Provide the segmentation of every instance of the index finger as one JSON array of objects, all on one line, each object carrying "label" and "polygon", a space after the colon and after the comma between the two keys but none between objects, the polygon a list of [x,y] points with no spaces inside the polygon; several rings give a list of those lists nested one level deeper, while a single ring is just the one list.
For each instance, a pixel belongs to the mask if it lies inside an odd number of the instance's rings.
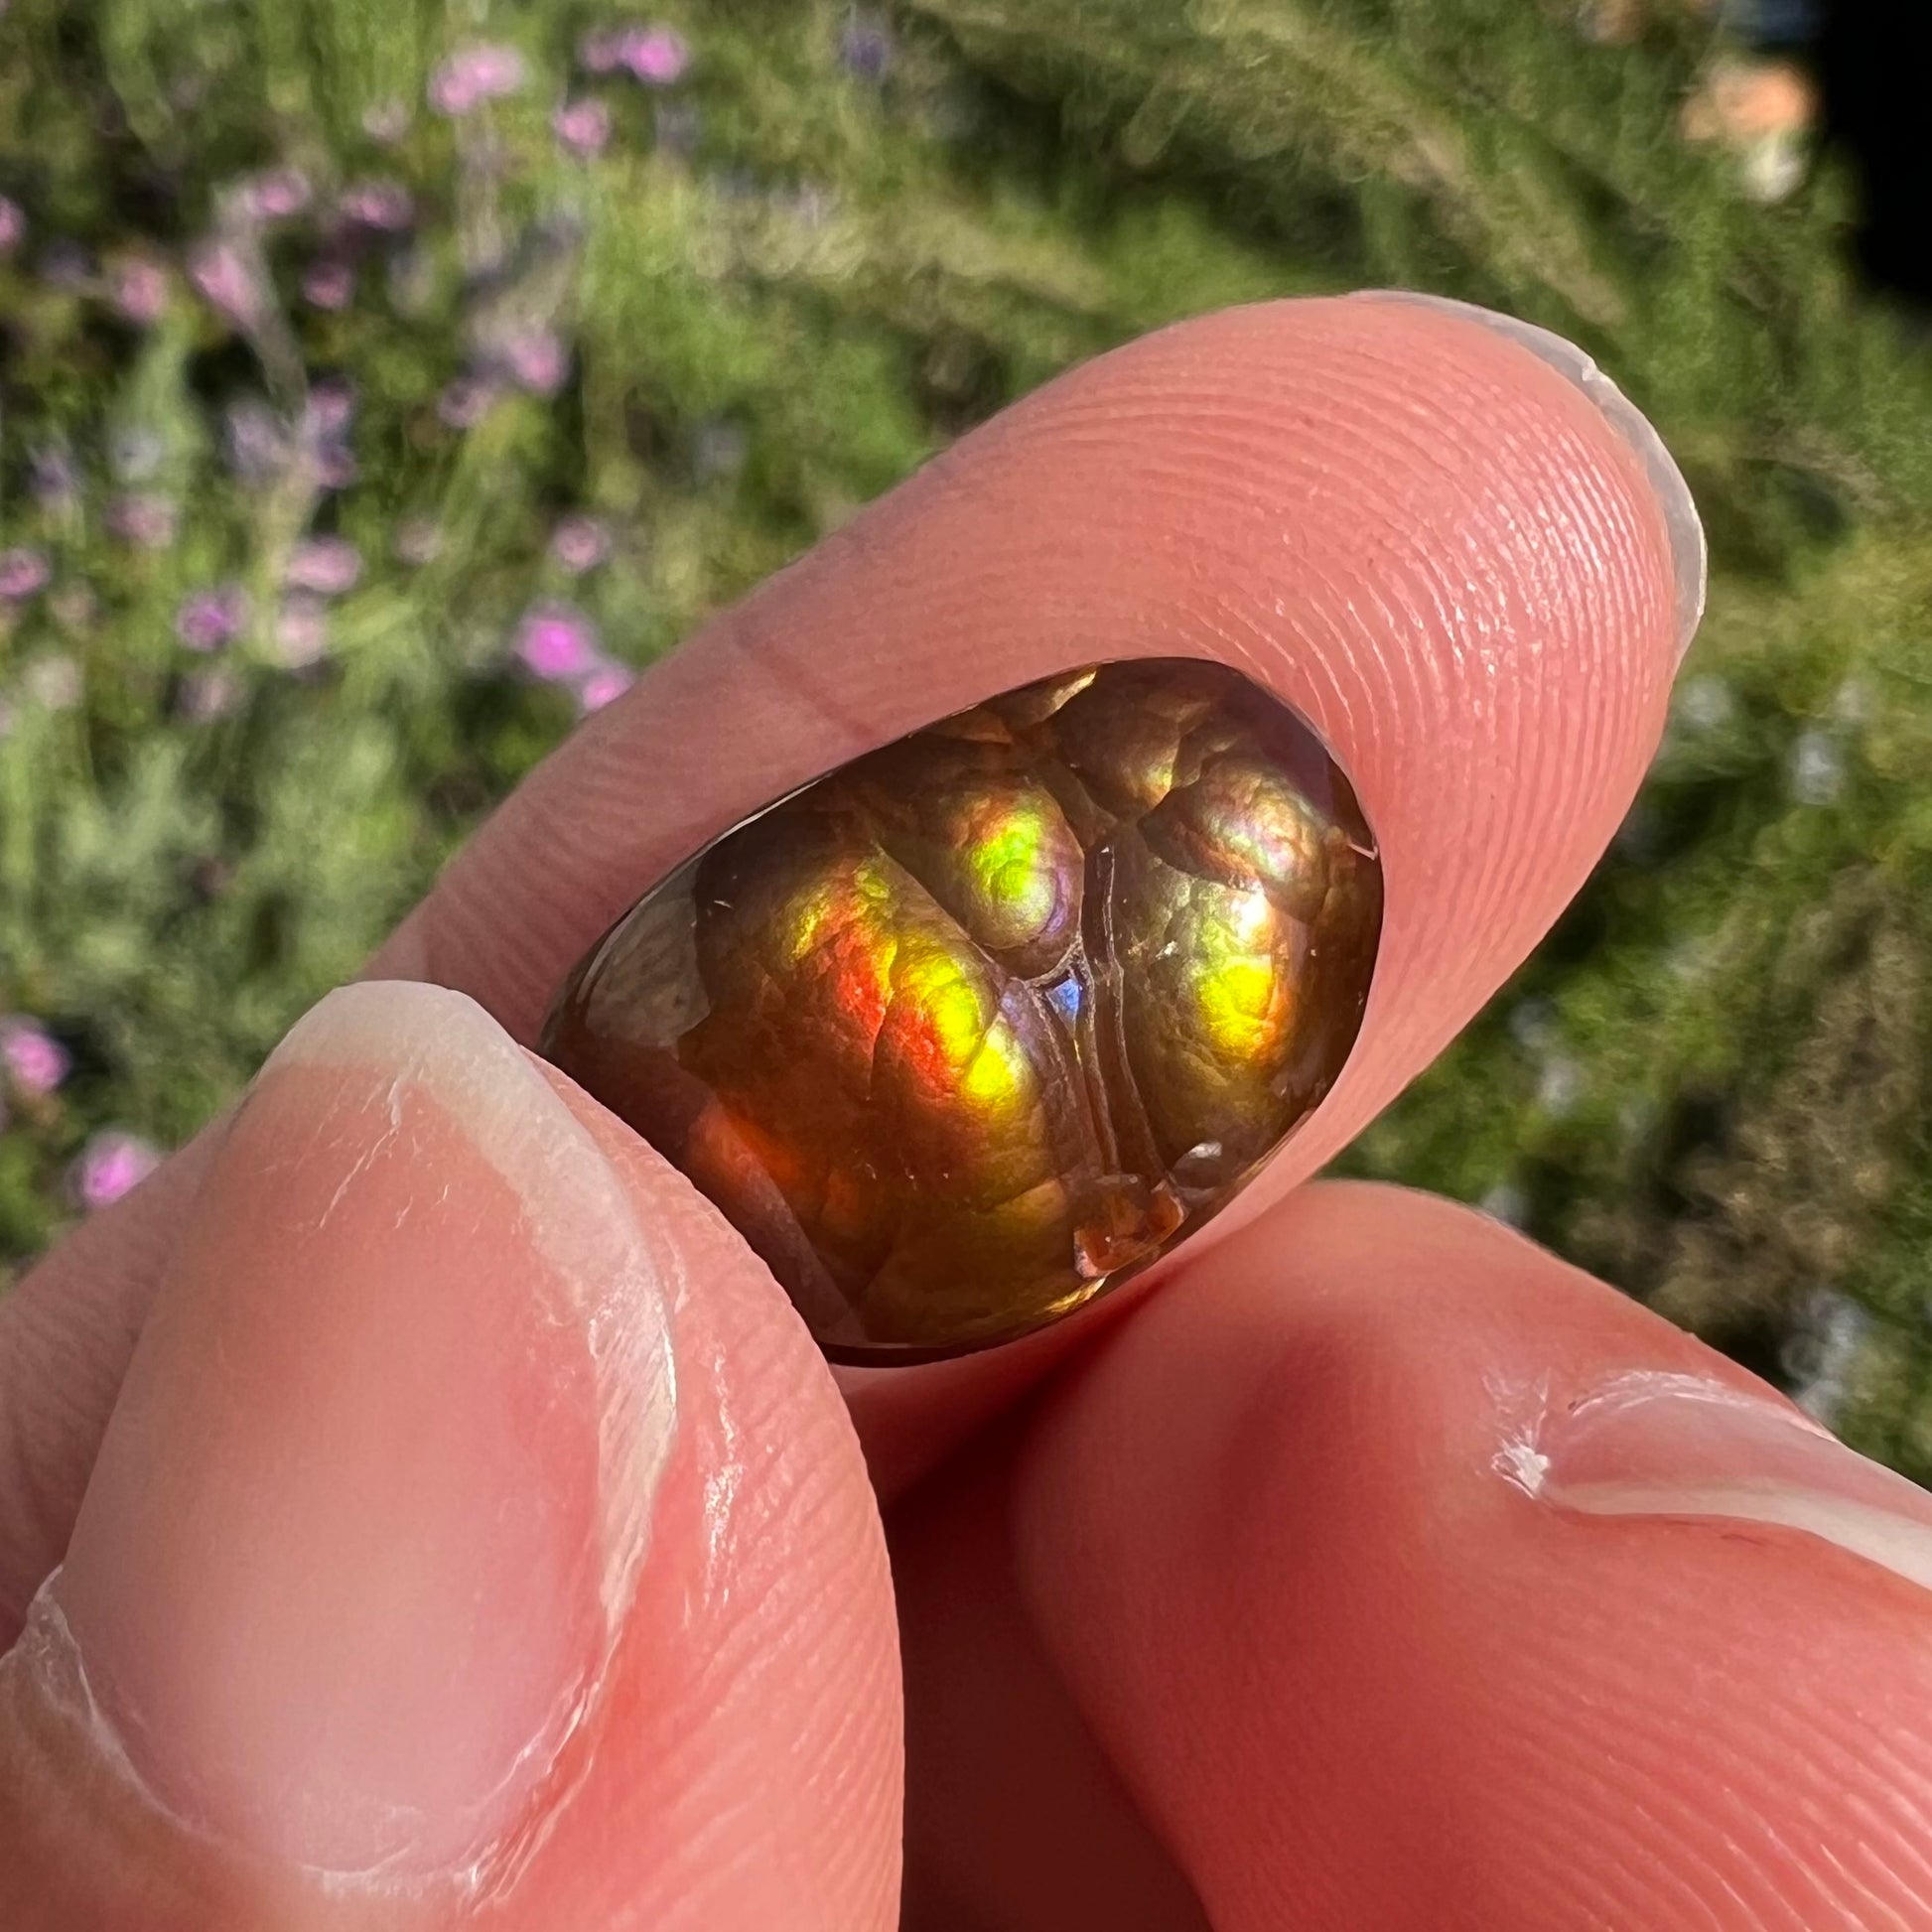
[{"label": "index finger", "polygon": [[[1304,712],[1350,774],[1381,842],[1387,901],[1380,956],[1361,1038],[1337,1087],[1309,1126],[1199,1242],[1223,1238],[1326,1160],[1428,1063],[1521,960],[1586,877],[1629,803],[1656,742],[1671,676],[1702,607],[1704,548],[1687,488],[1651,428],[1569,344],[1478,310],[1398,298],[1263,304],[1185,323],[1085,365],[1008,411],[699,634],[549,761],[485,827],[376,963],[462,987],[528,1040],[574,959],[658,877],[746,815],[847,759],[990,695],[1090,659],[1194,653],[1235,664]],[[895,1487],[1121,1306],[983,1357],[910,1369],[839,1371],[881,1479]]]}]

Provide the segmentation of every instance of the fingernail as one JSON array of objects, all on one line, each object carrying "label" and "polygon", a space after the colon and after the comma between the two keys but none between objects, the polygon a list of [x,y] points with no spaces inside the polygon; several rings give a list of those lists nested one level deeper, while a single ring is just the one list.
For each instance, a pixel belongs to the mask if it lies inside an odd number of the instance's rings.
[{"label": "fingernail", "polygon": [[1705,607],[1708,569],[1707,546],[1702,522],[1686,479],[1655,428],[1584,349],[1553,332],[1479,305],[1409,291],[1364,291],[1370,298],[1417,303],[1458,316],[1511,339],[1582,388],[1640,459],[1667,524],[1677,590],[1678,662],[1682,660],[1698,628]]},{"label": "fingernail", "polygon": [[1721,1519],[1758,1522],[1806,1532],[1932,1589],[1932,1494],[1853,1450],[1791,1411],[1697,1378],[1645,1373],[1619,1378],[1549,1423],[1531,1450],[1508,1458],[1513,1477],[1552,1506],[1594,1516]]},{"label": "fingernail", "polygon": [[142,1338],[83,1504],[68,1559],[38,1610],[63,1628],[102,1742],[158,1807],[192,1829],[290,1867],[382,1883],[482,1870],[526,1811],[596,1690],[644,1554],[652,1494],[671,1440],[674,1406],[663,1298],[654,1258],[619,1178],[544,1074],[471,1000],[440,988],[370,981],[334,993],[296,1027],[263,1069],[222,1144]]}]

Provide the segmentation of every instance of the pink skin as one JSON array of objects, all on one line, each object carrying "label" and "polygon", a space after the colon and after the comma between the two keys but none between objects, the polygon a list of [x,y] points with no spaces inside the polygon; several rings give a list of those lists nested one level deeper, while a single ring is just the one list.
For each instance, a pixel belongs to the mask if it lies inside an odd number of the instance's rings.
[{"label": "pink skin", "polygon": [[[412,987],[415,1005],[386,1029],[339,1026],[331,1052],[277,1056],[243,1108],[188,1158],[201,1172],[200,1210],[174,1252],[54,1591],[98,1709],[143,1789],[105,1769],[71,1704],[46,1692],[47,1612],[0,1672],[0,1887],[20,1931],[139,1922],[144,1932],[331,1926],[445,1927],[467,1916],[464,1868],[522,1873],[498,1922],[513,1932],[608,1924],[885,1927],[897,1869],[898,1690],[884,1543],[851,1428],[822,1363],[769,1278],[677,1174],[458,997]],[[676,1396],[623,1426],[649,1376],[622,1338],[671,1316]],[[766,1660],[806,1630],[818,1661],[774,1678]],[[614,1300],[623,1239],[644,1244],[644,1276]],[[449,1084],[482,1057],[506,1101]],[[614,1243],[597,1230],[616,1202],[629,1229]],[[534,1814],[549,1821],[539,1857],[521,1843]],[[610,1305],[592,1331],[582,1297]],[[579,1171],[558,1185],[560,1144]],[[731,1867],[722,1903],[710,1862]]]},{"label": "pink skin", "polygon": [[75,1165],[72,1174],[73,1192],[80,1206],[90,1212],[105,1208],[127,1195],[160,1166],[160,1155],[146,1143],[125,1133],[111,1132],[95,1136]]},{"label": "pink skin", "polygon": [[[447,1850],[472,1797],[498,1792],[525,1855],[493,1924],[1041,1932],[1097,1922],[1162,1932],[1466,1925],[1492,1932],[1917,1924],[1932,1918],[1924,1512],[1744,1376],[1641,1310],[1468,1212],[1379,1188],[1293,1188],[1424,1066],[1541,936],[1620,820],[1655,746],[1685,626],[1670,530],[1639,456],[1580,389],[1503,336],[1402,303],[1324,302],[1244,309],[1164,333],[1072,373],[978,433],[602,709],[494,819],[374,962],[372,975],[458,985],[526,1042],[561,972],[655,875],[771,795],[940,713],[1091,654],[1189,649],[1239,662],[1313,718],[1356,780],[1387,854],[1390,923],[1361,1046],[1333,1098],[1238,1208],[1136,1289],[1025,1345],[925,1370],[830,1377],[766,1274],[675,1173],[561,1079],[545,1077],[611,1164],[667,1273],[678,1383],[675,1448],[650,1493],[650,1548],[584,1729],[526,1788],[488,1779],[503,1737],[403,1671],[391,1696],[451,1740],[410,1772]],[[467,1109],[417,1120],[403,1103],[425,1185],[381,1196],[387,1101],[320,1150],[294,1130],[243,1160],[219,1123],[0,1302],[0,1448],[26,1505],[0,1509],[0,1600],[16,1615],[69,1543],[84,1644],[122,1672],[122,1723],[166,1690],[174,1716],[150,1735],[174,1813],[144,1810],[18,1663],[0,1674],[0,1894],[29,1900],[26,1927],[457,1926],[455,1898],[317,1889],[297,1867],[319,1815],[272,1797],[288,1710],[362,1693],[359,1645],[430,1642],[408,1615],[359,1619],[353,1570],[440,1522],[439,1561],[500,1564],[496,1598],[528,1637],[490,1677],[508,1702],[570,1671],[565,1549],[578,1477],[499,1479],[499,1513],[464,1501],[499,1446],[435,1461],[420,1492],[380,1482],[399,1414],[462,1443],[483,1396],[515,1387],[519,1221],[462,1181]],[[219,1538],[179,1575],[139,1496],[181,1466],[179,1420],[148,1458],[101,1450],[142,1315],[162,1281],[151,1351],[218,1293],[253,1365],[177,1412],[223,1449],[209,1480],[261,1555],[252,1564]],[[210,1610],[334,1539],[342,1661]],[[311,1285],[273,1216],[360,1174],[333,1270],[350,1293],[278,1323],[258,1298]],[[438,1373],[395,1377],[355,1300],[395,1266],[403,1210],[452,1217],[420,1261],[396,1348],[435,1356]],[[138,1554],[183,1601],[178,1643],[148,1632],[107,1587]],[[309,1491],[256,1483],[266,1449],[318,1430]],[[257,1702],[218,1678],[237,1627],[284,1689]],[[908,1684],[902,1920],[896,1606]],[[319,1348],[370,1377],[301,1403]],[[449,1269],[499,1320],[452,1323]],[[857,1426],[894,1531],[892,1594]],[[569,1376],[550,1422],[563,1446],[585,1419]],[[1030,1391],[1039,1399],[964,1456],[953,1453]],[[173,1822],[214,1792],[211,1841]],[[141,1427],[141,1367],[112,1431]],[[519,1513],[536,1483],[560,1521]]]},{"label": "pink skin", "polygon": [[[1151,1932],[1205,1932],[1199,1907],[1173,1902],[1177,1868],[1219,1932],[1425,1926],[1547,1932],[1602,1926],[1737,1931],[1926,1923],[1932,1908],[1932,1835],[1918,1798],[1931,1774],[1932,1597],[1900,1576],[1790,1527],[1678,1513],[1696,1479],[1736,1469],[1736,1434],[1693,1438],[1676,1407],[1612,1446],[1600,1432],[1572,1437],[1572,1405],[1616,1386],[1696,1388],[1700,1428],[1720,1409],[1738,1420],[1753,1467],[1796,1498],[1863,1498],[1873,1481],[1905,1491],[1901,1530],[1932,1552],[1932,1498],[1850,1454],[1749,1377],[1627,1300],[1467,1209],[1391,1188],[1323,1184],[1303,1189],[1151,1300],[997,1468],[958,1464],[894,1540],[909,1707],[907,1922],[1049,1932],[1079,1922],[1074,1890],[1098,1869]],[[1565,1508],[1554,1483],[1532,1497],[1496,1461],[1531,1441],[1553,1465],[1643,1480],[1668,1453],[1668,1481],[1639,1507],[1612,1518]],[[977,1638],[966,1620],[1006,1613],[1026,1635],[1009,1651]]]},{"label": "pink skin", "polygon": [[51,567],[43,554],[26,548],[15,548],[0,554],[0,601],[17,602],[37,594],[51,579]]},{"label": "pink skin", "polygon": [[610,109],[601,101],[590,97],[568,103],[557,110],[552,117],[553,132],[561,145],[574,154],[587,157],[600,153],[608,143],[612,127]]}]

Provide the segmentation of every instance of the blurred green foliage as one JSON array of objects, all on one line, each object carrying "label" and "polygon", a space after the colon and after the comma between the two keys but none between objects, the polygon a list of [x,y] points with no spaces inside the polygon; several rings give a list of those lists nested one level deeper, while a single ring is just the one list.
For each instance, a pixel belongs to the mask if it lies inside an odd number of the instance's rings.
[{"label": "blurred green foliage", "polygon": [[[656,55],[599,73],[621,18],[587,4],[448,8],[425,0],[17,0],[0,21],[0,188],[26,225],[0,263],[0,545],[49,562],[48,585],[0,603],[0,1009],[45,1024],[74,1062],[55,1093],[15,1092],[0,1144],[0,1257],[23,1264],[71,1212],[70,1164],[106,1128],[176,1144],[236,1088],[294,1015],[360,961],[480,816],[570,728],[584,685],[529,675],[513,654],[526,613],[559,610],[638,666],[989,412],[1073,360],[1182,314],[1268,295],[1399,282],[1506,307],[1581,340],[1664,429],[1703,504],[1714,548],[1712,603],[1655,774],[1615,848],[1549,943],[1462,1042],[1352,1152],[1347,1165],[1481,1200],[1780,1379],[1881,1455],[1932,1474],[1926,1035],[1932,835],[1932,357],[1842,270],[1845,198],[1829,170],[1776,207],[1742,196],[1731,162],[1676,133],[1713,29],[1662,0],[1634,43],[1599,47],[1555,0],[919,0],[887,19],[814,0],[664,1]],[[177,629],[184,599],[231,582],[251,613],[232,642],[197,651]],[[514,49],[521,74],[467,112],[437,112],[481,45]],[[352,587],[290,592],[316,535],[355,545]],[[574,571],[551,543],[565,516],[601,518],[612,556]]]}]

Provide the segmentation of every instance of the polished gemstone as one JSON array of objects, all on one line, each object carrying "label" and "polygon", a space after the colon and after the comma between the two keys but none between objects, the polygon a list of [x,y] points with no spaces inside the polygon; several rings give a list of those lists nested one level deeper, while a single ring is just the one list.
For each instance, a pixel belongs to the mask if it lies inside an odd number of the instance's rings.
[{"label": "polished gemstone", "polygon": [[828,1355],[848,1362],[905,1361],[988,1346],[1053,1321],[1174,1245],[1221,1208],[1329,1091],[1357,1036],[1379,937],[1383,894],[1376,845],[1348,781],[1304,720],[1246,677],[1205,659],[1137,659],[1043,679],[933,725],[824,776],[727,833],[650,890],[581,962],[560,993],[544,1032],[543,1052],[686,1173],[769,1266]]}]

